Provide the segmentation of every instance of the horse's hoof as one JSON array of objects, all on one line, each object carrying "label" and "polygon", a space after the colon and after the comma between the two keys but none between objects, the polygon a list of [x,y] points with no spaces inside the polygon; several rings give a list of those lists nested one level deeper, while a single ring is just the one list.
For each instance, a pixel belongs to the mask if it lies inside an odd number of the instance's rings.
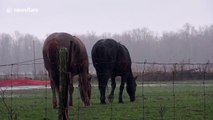
[{"label": "horse's hoof", "polygon": [[100,104],[106,104],[106,102],[105,101],[101,101]]},{"label": "horse's hoof", "polygon": [[53,109],[58,109],[58,106],[53,106]]},{"label": "horse's hoof", "polygon": [[90,106],[90,102],[85,102],[84,105],[86,106]]},{"label": "horse's hoof", "polygon": [[114,97],[111,95],[108,96],[108,100],[111,104],[113,101]]},{"label": "horse's hoof", "polygon": [[125,103],[123,101],[119,101],[119,103]]},{"label": "horse's hoof", "polygon": [[53,109],[57,109],[58,106],[57,101],[53,101],[52,104]]},{"label": "horse's hoof", "polygon": [[71,103],[68,104],[70,105],[68,106],[73,107],[73,104]]},{"label": "horse's hoof", "polygon": [[53,105],[53,109],[57,109],[57,105]]}]

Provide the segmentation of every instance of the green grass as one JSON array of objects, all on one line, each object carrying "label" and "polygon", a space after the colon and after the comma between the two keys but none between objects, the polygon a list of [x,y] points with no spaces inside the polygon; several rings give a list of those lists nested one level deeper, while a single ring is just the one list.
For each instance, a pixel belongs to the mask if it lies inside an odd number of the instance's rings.
[{"label": "green grass", "polygon": [[[111,120],[109,119],[118,120],[171,120],[175,117],[175,120],[213,120],[213,86],[205,86],[205,98],[204,95],[204,88],[201,83],[201,85],[193,86],[189,84],[185,84],[181,85],[175,85],[174,90],[172,85],[164,86],[137,86],[137,97],[135,102],[130,102],[125,89],[124,94],[124,103],[119,105],[118,100],[118,93],[119,87],[115,91],[115,96],[114,100],[112,104],[108,103],[108,101],[106,105],[99,105],[99,92],[97,87],[92,87],[92,92],[91,107],[84,107],[79,97],[78,89],[75,87],[74,98],[74,107],[70,108],[69,111],[70,119],[91,120]],[[18,120],[43,120],[47,119],[52,120],[57,120],[58,109],[52,109],[51,102],[51,93],[50,89],[39,89],[37,90],[25,90],[13,91],[12,103],[12,107],[15,112],[17,116]],[[6,109],[2,102],[2,99],[0,99],[0,120],[8,120],[8,114]],[[6,100],[7,104],[11,106],[11,97],[7,97]],[[108,95],[110,91],[110,87],[107,91]],[[10,96],[10,90],[6,95]]]}]

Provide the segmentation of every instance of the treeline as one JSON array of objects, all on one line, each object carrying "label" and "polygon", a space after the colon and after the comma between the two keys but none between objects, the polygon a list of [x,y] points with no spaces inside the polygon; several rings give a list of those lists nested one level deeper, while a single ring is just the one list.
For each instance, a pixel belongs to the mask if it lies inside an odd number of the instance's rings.
[{"label": "treeline", "polygon": [[[178,62],[204,63],[208,61],[213,63],[213,25],[209,26],[200,27],[196,29],[195,27],[189,24],[185,24],[180,30],[168,32],[164,32],[161,36],[152,31],[147,28],[139,28],[124,32],[120,34],[105,33],[101,35],[98,35],[92,32],[87,34],[75,35],[81,39],[84,43],[88,51],[90,57],[92,47],[97,40],[104,38],[112,38],[127,46],[130,52],[133,61],[139,61],[160,62]],[[29,34],[24,34],[19,32],[15,32],[12,34],[0,33],[0,65],[2,65],[14,63],[18,63],[23,61],[32,60],[35,58],[42,58],[42,51],[43,41],[44,41],[33,35]],[[42,71],[44,69],[43,65],[38,64],[44,62],[41,60],[36,60],[38,61],[29,62],[29,64],[21,65],[16,68],[17,73],[19,71],[27,72],[35,70],[33,65],[28,65],[31,63],[36,63],[36,72]],[[10,71],[10,68],[6,69],[1,66],[0,68],[0,72],[6,72]]]}]

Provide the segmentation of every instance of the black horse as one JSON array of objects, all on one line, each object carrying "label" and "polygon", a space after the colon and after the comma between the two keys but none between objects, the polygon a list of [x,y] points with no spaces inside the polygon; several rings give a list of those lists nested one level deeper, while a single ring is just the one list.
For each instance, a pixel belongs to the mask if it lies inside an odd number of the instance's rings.
[{"label": "black horse", "polygon": [[123,103],[122,95],[125,83],[127,84],[126,87],[127,92],[130,98],[130,101],[135,101],[136,82],[135,81],[136,77],[133,77],[131,66],[131,59],[127,48],[123,45],[119,43],[112,39],[101,39],[93,46],[92,51],[92,61],[94,66],[96,70],[98,81],[100,93],[100,100],[101,104],[105,104],[105,94],[107,83],[109,78],[111,78],[111,85],[112,87],[110,95],[108,97],[109,101],[112,102],[114,97],[114,91],[116,86],[115,77],[117,76],[121,76],[121,82],[119,96],[119,103]]}]

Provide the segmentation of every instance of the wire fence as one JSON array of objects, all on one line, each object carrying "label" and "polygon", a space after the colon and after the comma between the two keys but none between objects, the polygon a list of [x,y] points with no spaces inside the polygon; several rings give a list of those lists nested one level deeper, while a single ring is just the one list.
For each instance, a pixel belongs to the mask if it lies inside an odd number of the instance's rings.
[{"label": "wire fence", "polygon": [[[142,62],[133,62],[132,67],[134,76],[138,76],[137,80],[136,101],[134,102],[129,102],[128,94],[124,91],[123,96],[124,100],[124,104],[118,104],[118,94],[120,82],[120,78],[116,77],[117,85],[114,100],[111,104],[108,100],[106,105],[100,105],[99,97],[99,93],[96,75],[93,73],[92,86],[91,107],[84,107],[81,101],[78,86],[77,78],[75,78],[75,91],[73,95],[74,101],[74,106],[70,108],[70,119],[82,120],[93,119],[107,119],[115,120],[113,119],[150,120],[183,120],[187,119],[200,120],[211,120],[213,117],[212,113],[213,111],[213,63],[208,62],[204,63],[153,63],[146,61]],[[0,65],[0,68],[8,69],[8,74],[1,74],[1,81],[10,80],[10,86],[6,87],[0,87],[0,119],[8,119],[12,120],[17,119],[41,119],[45,120],[50,119],[57,119],[57,112],[59,111],[53,109],[51,103],[52,100],[50,87],[48,84],[48,73],[44,70],[37,73],[33,72],[27,72],[23,74],[23,72],[19,72],[19,69],[24,67],[43,66],[42,58],[10,64]],[[31,89],[32,87],[26,86],[18,88],[12,84],[18,78],[29,78],[38,80],[42,80],[46,83],[38,89]],[[106,92],[106,95],[109,95],[111,88],[109,79]],[[95,70],[91,68],[92,64],[90,64],[91,71]]]}]

